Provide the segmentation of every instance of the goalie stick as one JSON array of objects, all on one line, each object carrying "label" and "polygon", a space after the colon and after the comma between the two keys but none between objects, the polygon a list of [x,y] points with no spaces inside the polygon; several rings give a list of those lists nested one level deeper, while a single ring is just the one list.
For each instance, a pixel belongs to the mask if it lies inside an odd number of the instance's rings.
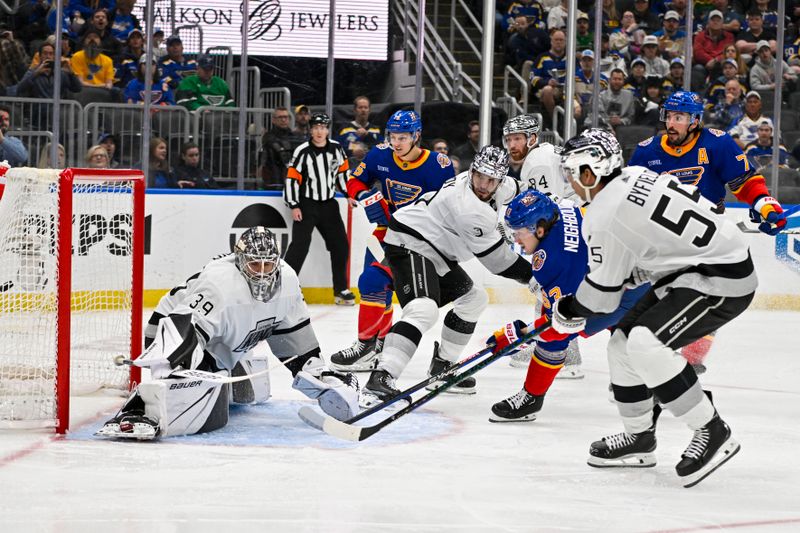
[{"label": "goalie stick", "polygon": [[[220,385],[248,380],[255,377],[270,373],[274,369],[284,366],[295,359],[300,356],[295,355],[270,366],[263,370],[254,373],[237,376],[225,376],[211,372],[199,370],[172,370],[170,377],[197,379],[216,383]],[[120,355],[114,358],[115,365],[120,366],[126,365],[131,366],[138,366],[135,360],[127,359]]]},{"label": "goalie stick", "polygon": [[[491,353],[491,349],[487,348],[461,361],[446,371],[417,384],[384,402],[345,421],[340,421],[317,411],[309,406],[302,406],[298,412],[299,417],[307,424],[332,436],[342,439],[356,442],[364,440],[401,417],[417,409],[448,389],[499,359],[518,349],[521,345],[532,340],[551,326],[551,321],[549,320],[543,324],[508,346],[496,353]],[[445,381],[434,389],[383,420],[371,426],[356,426],[352,424],[404,398],[409,398],[412,393],[435,381]],[[470,368],[460,373],[454,371],[487,354],[491,354]]]}]

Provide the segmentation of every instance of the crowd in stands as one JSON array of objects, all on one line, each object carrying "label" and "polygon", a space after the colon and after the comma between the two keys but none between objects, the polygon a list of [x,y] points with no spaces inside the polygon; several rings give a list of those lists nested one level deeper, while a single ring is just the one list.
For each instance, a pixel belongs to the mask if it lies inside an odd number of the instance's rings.
[{"label": "crowd in stands", "polygon": [[[684,74],[688,68],[691,82],[687,88],[703,95],[706,103],[705,124],[731,133],[749,154],[757,154],[764,161],[773,130],[773,121],[762,113],[762,107],[771,114],[777,58],[783,61],[783,99],[786,109],[790,107],[790,96],[800,90],[798,79],[800,75],[800,1],[785,0],[785,29],[783,50],[777,50],[778,0],[698,0],[694,2],[692,35],[686,32],[687,0],[602,0],[601,47],[599,54],[594,50],[595,2],[579,0],[576,33],[576,64],[574,114],[580,128],[592,124],[591,102],[594,77],[599,75],[598,123],[613,130],[630,125],[649,126],[655,130],[661,126],[658,109],[662,101],[673,92],[684,88]],[[564,106],[567,60],[566,53],[568,0],[498,0],[496,19],[502,37],[506,63],[530,81],[531,99],[550,125],[557,106]],[[800,141],[792,149],[793,158],[782,145],[781,165],[800,166]],[[793,141],[800,139],[798,120],[787,120],[783,131],[792,130]],[[685,64],[684,53],[687,38],[691,38],[693,49],[691,65]],[[790,112],[798,114],[800,106]]]}]

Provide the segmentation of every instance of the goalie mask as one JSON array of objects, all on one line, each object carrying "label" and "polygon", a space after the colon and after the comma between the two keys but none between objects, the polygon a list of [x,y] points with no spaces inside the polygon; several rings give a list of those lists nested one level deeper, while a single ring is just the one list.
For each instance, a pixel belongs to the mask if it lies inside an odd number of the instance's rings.
[{"label": "goalie mask", "polygon": [[471,187],[480,200],[487,202],[493,198],[496,191],[507,174],[509,166],[508,154],[504,149],[489,145],[484,147],[477,153],[470,166],[469,171],[470,183]]},{"label": "goalie mask", "polygon": [[[561,164],[566,180],[583,191],[576,190],[583,199],[590,202],[594,190],[601,183],[602,178],[614,175],[622,168],[623,162],[621,146],[612,133],[598,128],[592,128],[568,140],[562,153]],[[587,166],[595,176],[594,182],[588,185],[581,182],[581,174]]]},{"label": "goalie mask", "polygon": [[236,265],[247,281],[254,299],[264,302],[268,301],[279,291],[281,283],[280,268],[280,255],[275,235],[269,230],[261,226],[255,226],[245,231],[237,242],[234,249]]}]

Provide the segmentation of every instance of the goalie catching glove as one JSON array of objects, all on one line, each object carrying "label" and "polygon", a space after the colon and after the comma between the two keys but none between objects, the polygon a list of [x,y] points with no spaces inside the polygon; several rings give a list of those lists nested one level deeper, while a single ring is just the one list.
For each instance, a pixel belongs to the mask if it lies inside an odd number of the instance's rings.
[{"label": "goalie catching glove", "polygon": [[309,359],[300,371],[296,374],[292,387],[312,399],[317,400],[320,407],[325,413],[339,420],[345,421],[355,416],[359,411],[359,402],[358,383],[356,377],[350,373],[341,373],[328,370],[322,365],[322,360],[317,357]]}]

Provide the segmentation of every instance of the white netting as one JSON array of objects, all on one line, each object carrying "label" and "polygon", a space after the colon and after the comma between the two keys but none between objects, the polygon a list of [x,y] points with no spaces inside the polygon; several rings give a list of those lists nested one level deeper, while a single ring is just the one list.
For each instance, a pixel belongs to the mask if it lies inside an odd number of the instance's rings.
[{"label": "white netting", "polygon": [[[58,330],[57,295],[59,283],[65,276],[59,274],[58,253],[59,244],[58,221],[63,214],[59,212],[59,170],[13,169],[7,172],[5,190],[0,199],[0,424],[21,421],[26,423],[11,425],[53,425],[58,409],[55,391],[58,379],[56,364]],[[73,186],[70,355],[70,388],[73,394],[87,393],[105,387],[124,389],[128,384],[128,370],[113,365],[113,356],[131,353],[131,290],[133,276],[131,246],[133,191],[132,181],[107,182],[77,176]]]}]

